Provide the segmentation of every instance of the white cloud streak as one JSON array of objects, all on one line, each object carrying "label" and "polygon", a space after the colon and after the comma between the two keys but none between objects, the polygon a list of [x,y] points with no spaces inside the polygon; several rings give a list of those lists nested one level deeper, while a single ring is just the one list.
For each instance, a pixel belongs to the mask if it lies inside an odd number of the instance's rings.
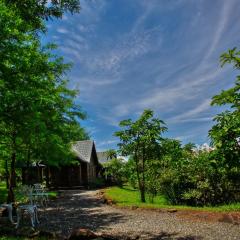
[{"label": "white cloud streak", "polygon": [[[113,18],[111,11],[114,1],[103,1],[99,2],[82,0],[82,10],[78,18],[67,17],[64,23],[55,28],[54,37],[59,43],[61,52],[76,64],[71,75],[71,85],[80,88],[81,93],[79,101],[94,109],[100,109],[95,116],[105,127],[106,123],[111,127],[117,127],[120,120],[127,118],[133,118],[145,108],[153,108],[157,114],[163,113],[166,122],[172,125],[182,123],[207,124],[213,114],[209,106],[210,99],[214,92],[218,92],[220,87],[226,85],[223,78],[227,75],[228,69],[220,69],[217,60],[220,51],[230,46],[234,40],[228,36],[234,36],[240,31],[240,27],[231,25],[238,16],[237,0],[217,1],[214,5],[207,0],[202,0],[197,3],[193,1],[179,0],[162,3],[158,1],[137,1],[133,4],[136,11],[129,19],[129,23],[124,26],[124,21],[116,22],[117,17],[128,8],[127,5],[122,4],[123,11],[116,11]],[[117,29],[108,32],[108,26]],[[113,25],[107,14],[115,21]],[[223,80],[221,84],[216,80]]]},{"label": "white cloud streak", "polygon": [[212,40],[209,48],[206,55],[204,57],[203,61],[205,61],[214,53],[218,46],[218,45],[222,38],[222,36],[224,33],[224,31],[227,26],[229,18],[231,14],[231,10],[234,5],[235,0],[230,0],[226,1],[223,1],[223,6],[220,14],[217,28]]}]

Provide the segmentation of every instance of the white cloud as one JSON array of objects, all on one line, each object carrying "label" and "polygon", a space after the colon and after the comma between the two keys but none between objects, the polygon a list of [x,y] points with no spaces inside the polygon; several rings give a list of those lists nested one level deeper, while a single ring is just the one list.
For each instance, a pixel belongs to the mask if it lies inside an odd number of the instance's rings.
[{"label": "white cloud", "polygon": [[[190,121],[194,120],[194,119],[191,118],[195,118],[196,119],[199,115],[200,114],[204,112],[210,108],[210,105],[211,99],[207,99],[200,103],[199,105],[195,106],[190,110],[186,112],[184,112],[179,115],[173,117],[169,119],[168,118],[168,122],[174,123],[183,121],[187,121],[190,120]],[[209,120],[209,118],[198,118],[204,120]]]},{"label": "white cloud", "polygon": [[[163,118],[171,125],[193,123],[201,128],[209,123],[214,112],[209,107],[210,98],[219,91],[221,87],[227,87],[226,83],[229,79],[229,68],[219,69],[218,56],[223,50],[234,46],[236,34],[240,31],[239,25],[233,23],[238,19],[239,8],[236,0],[218,1],[213,4],[206,0],[202,0],[197,3],[193,1],[179,0],[163,3],[156,0],[150,1],[146,0],[133,2],[134,12],[127,23],[121,16],[129,6],[123,4],[122,11],[108,12],[113,10],[114,1],[88,1],[82,0],[82,9],[79,15],[70,16],[54,29],[54,38],[58,39],[61,51],[69,60],[74,62],[75,66],[70,76],[70,85],[80,88],[81,93],[78,100],[89,108],[98,110],[94,116],[104,126],[109,125],[108,132],[117,127],[120,120],[127,118],[133,118],[145,108],[151,108]],[[197,134],[185,133],[193,138],[197,138]],[[187,137],[179,129],[178,136]],[[194,133],[203,134],[193,129]],[[127,1],[123,3],[131,4]]]},{"label": "white cloud", "polygon": [[58,33],[67,34],[68,32],[69,31],[65,28],[59,27],[57,30]]},{"label": "white cloud", "polygon": [[105,141],[96,141],[96,145],[97,151],[106,151],[115,147],[112,146],[114,146],[119,142],[116,140],[107,140]]},{"label": "white cloud", "polygon": [[[148,108],[152,108],[156,110],[167,111],[173,111],[177,106],[181,108],[180,104],[194,102],[199,99],[199,95],[202,95],[205,90],[208,86],[206,83],[214,79],[222,73],[221,69],[218,69],[214,71],[209,71],[204,74],[195,77],[191,73],[185,72],[185,76],[181,76],[182,80],[178,82],[180,83],[173,86],[154,88],[148,92],[144,92],[142,96],[138,96],[130,101],[126,101],[117,105],[113,108],[113,112],[120,117],[125,116],[129,114],[134,111],[134,112]],[[197,109],[191,111],[196,112],[200,110],[202,112],[210,107],[210,99],[206,99]],[[198,73],[200,73],[202,69],[198,69]],[[194,114],[190,111],[189,116]]]},{"label": "white cloud", "polygon": [[207,53],[204,57],[203,61],[206,61],[216,50],[220,41],[222,40],[222,36],[224,33],[224,31],[227,26],[228,21],[231,14],[232,6],[233,8],[235,0],[229,0],[227,1],[223,1],[223,6],[221,10],[217,27],[209,48],[207,51]]}]

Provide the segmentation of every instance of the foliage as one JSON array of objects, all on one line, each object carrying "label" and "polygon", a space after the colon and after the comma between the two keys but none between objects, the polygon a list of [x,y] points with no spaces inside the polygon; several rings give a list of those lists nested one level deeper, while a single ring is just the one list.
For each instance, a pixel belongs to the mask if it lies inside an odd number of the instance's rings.
[{"label": "foliage", "polygon": [[0,182],[0,204],[6,202],[7,196],[7,192],[6,183],[1,181]]},{"label": "foliage", "polygon": [[159,143],[161,140],[161,134],[167,129],[163,121],[157,118],[154,118],[154,114],[152,110],[146,109],[138,119],[134,122],[130,119],[121,121],[119,125],[123,130],[116,132],[115,135],[120,138],[121,143],[118,144],[120,151],[123,156],[132,155],[135,165],[135,169],[137,177],[138,182],[138,186],[141,194],[141,201],[145,203],[146,173],[146,166],[147,162],[155,158],[156,155],[159,154]]},{"label": "foliage", "polygon": [[194,207],[183,205],[173,205],[167,201],[167,200],[164,195],[158,194],[153,204],[148,199],[146,203],[142,203],[140,200],[139,195],[139,191],[128,186],[123,186],[125,187],[112,187],[105,189],[105,194],[104,194],[107,199],[111,199],[113,202],[119,206],[130,207],[150,208],[155,209],[161,208],[166,209],[173,209],[171,208],[182,210],[180,209],[198,210],[207,211],[220,212],[239,211],[240,209],[240,203],[227,204],[211,207],[213,206],[203,207]]},{"label": "foliage", "polygon": [[202,152],[189,159],[182,159],[180,164],[175,168],[170,167],[165,170],[161,179],[161,183],[162,191],[168,198],[171,203],[176,204],[186,204],[195,206],[214,205],[224,202],[224,198],[223,197],[225,193],[224,182],[224,176],[221,171],[217,166],[214,157],[214,153]]},{"label": "foliage", "polygon": [[[240,146],[238,141],[240,134],[240,114],[239,108],[240,104],[240,77],[237,77],[234,87],[223,91],[218,95],[214,96],[212,102],[213,105],[228,105],[232,109],[219,114],[214,118],[215,124],[209,132],[215,150],[208,152],[204,151],[196,152],[192,151],[195,145],[188,144],[181,148],[180,145],[171,146],[169,151],[165,151],[165,162],[163,170],[160,176],[160,191],[165,194],[169,201],[174,204],[185,204],[198,206],[215,205],[239,201],[240,173],[239,169],[240,153]],[[236,69],[240,69],[240,52],[235,48],[221,56],[221,64],[232,63]],[[169,149],[169,143],[164,145],[163,149]]]},{"label": "foliage", "polygon": [[5,0],[6,5],[9,7],[16,9],[20,17],[30,26],[32,30],[44,29],[43,19],[44,20],[48,20],[54,18],[60,18],[62,17],[64,12],[77,13],[78,13],[80,9],[80,5],[79,0],[63,0],[59,1],[53,0],[49,1],[45,0]]},{"label": "foliage", "polygon": [[[134,187],[137,178],[138,186],[143,201],[144,199],[143,193],[147,193],[151,202],[159,194],[163,194],[171,204],[185,204],[195,206],[218,205],[224,203],[232,203],[240,200],[240,196],[239,192],[240,186],[240,76],[238,76],[233,87],[227,90],[223,90],[220,94],[213,97],[212,101],[212,105],[225,105],[231,108],[219,114],[214,118],[215,124],[209,132],[213,147],[208,151],[204,150],[196,151],[196,147],[193,143],[189,143],[184,146],[178,141],[174,139],[165,139],[159,136],[165,129],[160,127],[160,122],[149,121],[154,113],[150,110],[145,110],[143,114],[135,123],[130,120],[121,121],[120,126],[125,129],[116,133],[122,142],[119,145],[121,153],[127,155],[131,156],[130,160],[126,165],[126,172],[128,172],[128,182]],[[235,69],[240,69],[240,52],[235,48],[223,54],[220,59],[222,64],[231,63]]]},{"label": "foliage", "polygon": [[117,185],[121,186],[124,180],[125,174],[125,163],[123,159],[119,158],[112,158],[112,159],[107,161],[107,162],[103,164],[104,170],[104,174],[106,177],[106,178],[110,177],[112,182],[117,184]]},{"label": "foliage", "polygon": [[135,165],[134,160],[131,155],[128,160],[125,164],[125,174],[127,182],[128,182],[133,189],[136,189],[137,187],[137,175],[135,169]]},{"label": "foliage", "polygon": [[[240,146],[238,140],[240,136],[240,80],[240,76],[238,76],[233,87],[227,90],[223,90],[220,94],[213,97],[212,101],[212,105],[226,105],[230,107],[233,111],[226,111],[218,115],[214,119],[216,123],[210,131],[210,135],[212,139],[215,146],[223,152],[226,158],[230,161],[229,164],[232,165],[239,165],[240,150]],[[234,68],[240,70],[240,51],[237,50],[237,48],[233,48],[226,53],[222,54],[220,59],[222,66],[228,63],[233,64]]]},{"label": "foliage", "polygon": [[[239,143],[240,135],[240,76],[237,76],[234,86],[230,89],[224,90],[219,94],[213,97],[212,101],[212,105],[217,105],[221,106],[226,105],[232,110],[227,110],[219,114],[214,118],[215,124],[209,132],[210,136],[218,154],[219,161],[219,167],[224,168],[225,180],[229,185],[228,190],[230,200],[238,200],[240,197],[238,193],[240,186],[240,141]],[[220,60],[223,66],[228,63],[232,64],[235,69],[240,70],[240,52],[237,48],[233,48],[226,53],[222,54]]]},{"label": "foliage", "polygon": [[[172,139],[163,139],[160,143],[161,155],[153,159],[146,161],[145,170],[145,187],[149,202],[153,203],[158,195],[164,195],[170,204],[179,205],[179,204],[195,206],[205,206],[218,205],[224,203],[230,203],[234,198],[232,191],[234,185],[228,181],[226,169],[221,164],[221,159],[217,151],[202,151],[194,153],[192,144],[188,144],[182,147],[179,141]],[[137,182],[136,171],[133,159],[131,157],[125,165],[126,176],[129,183],[134,189],[138,190],[135,183]],[[234,176],[233,171],[230,175]]]},{"label": "foliage", "polygon": [[107,158],[108,160],[111,159],[109,160],[116,158],[117,158],[117,154],[116,150],[113,149],[109,149],[107,152]]},{"label": "foliage", "polygon": [[105,196],[110,199],[114,200],[112,201],[114,202],[121,206],[132,206],[147,207],[162,206],[160,207],[167,206],[167,201],[163,195],[158,195],[155,199],[154,204],[151,203],[149,199],[146,199],[146,203],[142,203],[140,199],[139,192],[139,191],[127,185],[122,186],[124,187],[118,187],[118,186],[107,188],[105,191]]},{"label": "foliage", "polygon": [[[240,77],[238,76],[234,86],[227,90],[222,91],[219,95],[213,96],[212,105],[228,105],[232,109],[219,114],[214,118],[215,124],[209,132],[215,150],[208,152],[207,151],[193,152],[194,144],[188,144],[182,147],[176,140],[168,140],[162,142],[162,152],[164,153],[162,157],[162,166],[160,163],[159,180],[158,185],[160,186],[159,191],[165,195],[170,203],[175,204],[185,204],[197,206],[216,205],[223,203],[227,203],[239,201],[240,197],[239,191],[240,183],[240,163],[240,146],[239,142],[240,132],[240,81]],[[227,63],[232,63],[236,69],[240,69],[240,52],[235,48],[221,56],[221,61],[223,65]],[[153,187],[157,188],[157,184]]]},{"label": "foliage", "polygon": [[[63,164],[70,161],[72,155],[70,150],[71,142],[76,140],[85,139],[88,137],[84,129],[79,125],[79,121],[85,118],[85,115],[75,101],[78,92],[67,87],[68,82],[65,78],[65,74],[71,65],[64,63],[62,58],[51,53],[57,47],[53,45],[49,45],[42,47],[40,41],[34,32],[29,31],[29,26],[20,13],[21,9],[15,7],[19,2],[12,3],[11,7],[6,6],[2,0],[0,3],[0,48],[1,52],[0,59],[0,117],[1,135],[0,152],[1,158],[5,161],[4,165],[9,189],[9,200],[13,201],[13,192],[12,188],[16,185],[16,174],[15,167],[16,161],[22,161],[29,166],[31,161],[42,161],[51,165]],[[35,6],[31,0],[33,6]]]}]

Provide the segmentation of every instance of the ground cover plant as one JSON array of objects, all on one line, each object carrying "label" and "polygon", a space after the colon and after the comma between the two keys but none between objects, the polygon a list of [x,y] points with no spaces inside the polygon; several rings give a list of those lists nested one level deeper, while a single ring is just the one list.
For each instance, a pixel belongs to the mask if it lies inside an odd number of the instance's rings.
[{"label": "ground cover plant", "polygon": [[140,195],[139,191],[128,186],[121,187],[115,186],[113,187],[108,187],[104,192],[104,194],[105,198],[111,200],[115,204],[118,206],[123,207],[136,207],[152,209],[165,209],[192,210],[210,211],[217,212],[225,212],[240,211],[240,203],[225,204],[217,206],[201,207],[193,207],[185,205],[173,205],[169,202],[168,201],[164,195],[157,195],[154,200],[154,202],[147,198],[145,203],[142,203],[140,199]]}]

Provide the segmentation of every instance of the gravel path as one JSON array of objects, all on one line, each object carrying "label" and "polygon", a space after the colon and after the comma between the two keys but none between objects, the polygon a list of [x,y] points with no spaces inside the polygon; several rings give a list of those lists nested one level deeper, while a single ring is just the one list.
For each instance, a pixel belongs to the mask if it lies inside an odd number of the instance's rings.
[{"label": "gravel path", "polygon": [[139,209],[135,210],[117,208],[113,206],[102,204],[102,202],[97,196],[98,191],[84,191],[76,190],[72,191],[68,190],[61,193],[60,197],[56,200],[50,202],[49,207],[40,212],[41,228],[57,231],[66,236],[75,228],[87,228],[95,232],[100,232],[110,234],[114,236],[119,236],[119,239],[124,239],[124,235],[133,239],[148,239],[155,240],[159,239],[166,240],[200,240],[204,239],[229,240],[240,240],[240,226],[228,223],[220,222],[214,222],[194,221],[179,217],[177,213],[164,212],[144,210]]}]

